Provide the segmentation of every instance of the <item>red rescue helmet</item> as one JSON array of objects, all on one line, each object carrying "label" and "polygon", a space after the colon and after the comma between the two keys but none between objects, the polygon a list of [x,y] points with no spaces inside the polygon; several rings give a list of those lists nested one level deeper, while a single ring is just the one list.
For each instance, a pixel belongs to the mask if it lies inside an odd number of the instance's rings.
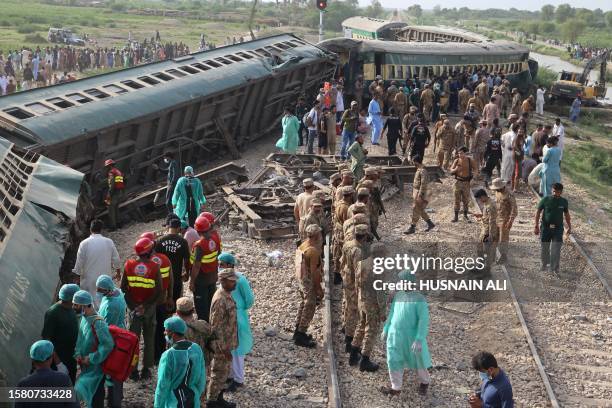
[{"label": "red rescue helmet", "polygon": [[211,229],[211,224],[207,218],[203,216],[199,216],[196,220],[194,225],[194,229],[199,233],[200,232],[205,232]]},{"label": "red rescue helmet", "polygon": [[143,232],[145,233],[141,234],[140,238],[146,238],[152,241],[155,241],[155,237],[156,239],[154,232]]},{"label": "red rescue helmet", "polygon": [[106,166],[108,166],[112,165],[116,163],[113,159],[107,159],[104,164],[106,168]]},{"label": "red rescue helmet", "polygon": [[211,225],[215,223],[215,218],[213,214],[209,212],[202,212],[199,217],[203,217],[207,219]]},{"label": "red rescue helmet", "polygon": [[152,250],[154,246],[154,242],[151,239],[147,238],[140,238],[136,243],[134,247],[134,250],[137,255],[144,255],[148,253]]}]

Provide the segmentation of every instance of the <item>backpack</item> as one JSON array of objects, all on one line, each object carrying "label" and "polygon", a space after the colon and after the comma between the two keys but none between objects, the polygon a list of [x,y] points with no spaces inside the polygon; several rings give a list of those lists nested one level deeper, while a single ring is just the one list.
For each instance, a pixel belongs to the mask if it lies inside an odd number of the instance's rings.
[{"label": "backpack", "polygon": [[[174,395],[177,400],[177,408],[194,408],[195,404],[194,402],[195,398],[195,394],[193,390],[188,386],[188,382],[192,371],[191,361],[188,357],[188,365],[185,376],[177,388],[173,390]],[[178,349],[176,344],[172,347],[176,350],[184,351],[182,349]],[[185,350],[188,354],[189,349],[193,343],[189,342],[190,346]]]},{"label": "backpack", "polygon": [[309,112],[306,112],[302,119],[302,121],[306,127],[312,127],[313,125],[313,121],[311,117],[310,116],[311,111],[307,111]]},{"label": "backpack", "polygon": [[[105,360],[102,364],[102,371],[112,379],[119,382],[123,382],[127,380],[133,369],[137,368],[139,355],[139,339],[137,335],[126,329],[120,328],[114,325],[108,325],[109,331],[113,339],[114,344],[113,348]],[[97,350],[98,339],[94,323],[98,320],[104,321],[103,317],[98,316],[91,324],[94,335],[95,341],[94,351]]]}]

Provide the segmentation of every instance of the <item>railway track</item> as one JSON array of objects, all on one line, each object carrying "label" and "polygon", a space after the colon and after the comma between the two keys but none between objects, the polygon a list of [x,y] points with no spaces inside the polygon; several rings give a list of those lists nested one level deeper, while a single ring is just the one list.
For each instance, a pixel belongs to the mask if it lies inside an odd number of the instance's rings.
[{"label": "railway track", "polygon": [[607,278],[599,269],[576,238],[572,237],[562,248],[560,278],[539,269],[539,243],[533,233],[533,215],[539,197],[531,188],[516,195],[519,212],[511,233],[511,241],[518,241],[507,264],[502,266],[498,270],[507,281],[513,305],[548,395],[551,407],[612,407],[612,347],[606,343],[606,332],[609,333],[609,324],[606,319],[609,312],[609,302],[612,296]]}]

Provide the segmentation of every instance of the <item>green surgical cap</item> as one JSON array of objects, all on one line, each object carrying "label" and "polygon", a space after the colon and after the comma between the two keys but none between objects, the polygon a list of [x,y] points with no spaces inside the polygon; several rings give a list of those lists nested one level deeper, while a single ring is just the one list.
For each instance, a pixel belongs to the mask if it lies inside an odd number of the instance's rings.
[{"label": "green surgical cap", "polygon": [[93,304],[93,299],[90,293],[84,290],[79,290],[79,291],[75,293],[72,302],[77,305],[88,305]]},{"label": "green surgical cap", "polygon": [[75,284],[65,284],[60,288],[59,292],[59,296],[60,300],[65,301],[72,301],[74,294],[80,290],[80,289],[79,285]]},{"label": "green surgical cap", "polygon": [[111,277],[107,275],[100,275],[96,281],[96,287],[102,289],[107,290],[111,290],[111,291],[115,289],[115,286],[113,281]]},{"label": "green surgical cap", "polygon": [[54,349],[53,343],[47,340],[40,340],[31,345],[30,351],[30,355],[31,359],[35,361],[42,362],[47,360],[53,355]]},{"label": "green surgical cap", "polygon": [[180,334],[182,335],[186,333],[187,327],[186,323],[179,317],[177,316],[172,316],[164,321],[164,327],[165,329],[174,333]]}]

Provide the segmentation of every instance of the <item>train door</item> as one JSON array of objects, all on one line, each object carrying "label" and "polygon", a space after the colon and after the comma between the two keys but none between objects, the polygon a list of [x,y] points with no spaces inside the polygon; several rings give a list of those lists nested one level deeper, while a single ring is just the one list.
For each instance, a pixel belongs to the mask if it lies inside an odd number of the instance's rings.
[{"label": "train door", "polygon": [[[383,75],[384,53],[375,53],[375,74],[378,75]],[[385,79],[387,78],[382,78]]]}]

